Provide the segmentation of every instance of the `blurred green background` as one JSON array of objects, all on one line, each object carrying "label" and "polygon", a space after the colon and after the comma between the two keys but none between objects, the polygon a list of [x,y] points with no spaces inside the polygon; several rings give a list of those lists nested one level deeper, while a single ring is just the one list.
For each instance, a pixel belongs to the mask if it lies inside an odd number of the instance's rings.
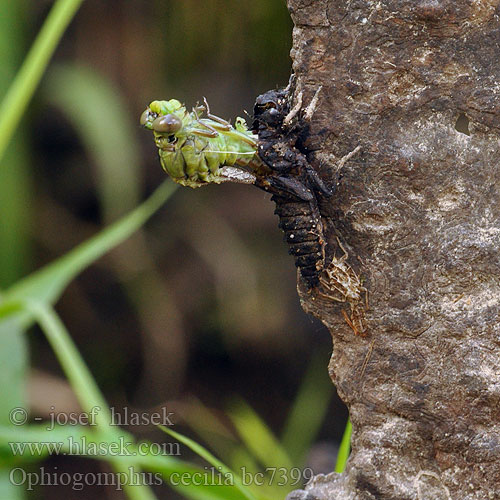
[{"label": "blurred green background", "polygon": [[[145,228],[82,274],[66,291],[57,309],[110,404],[116,408],[152,409],[166,403],[180,429],[209,445],[213,431],[206,410],[223,416],[236,397],[246,400],[276,434],[280,434],[306,373],[315,378],[311,386],[333,398],[308,460],[318,473],[334,470],[335,448],[345,426],[346,412],[329,382],[327,368],[332,343],[328,331],[301,310],[296,290],[296,272],[273,213],[274,206],[263,192],[247,186],[224,185],[195,190],[180,189]],[[101,228],[131,210],[165,178],[150,134],[138,127],[138,118],[150,100],[176,98],[191,106],[206,97],[214,113],[228,120],[251,112],[256,95],[287,84],[290,73],[291,21],[284,1],[186,0],[86,0],[65,34],[2,163],[0,182],[0,281],[2,289],[30,271],[57,258]],[[4,93],[50,9],[52,1],[0,0],[0,91]],[[33,414],[47,417],[51,404],[66,412],[79,409],[50,347],[37,329],[29,338],[31,356],[28,398]],[[46,467],[63,470],[100,468],[102,464],[77,458],[52,457]],[[88,498],[87,493],[59,487],[35,492],[36,498]],[[139,438],[152,437],[151,429],[132,429]],[[322,409],[311,406],[302,418]]]}]

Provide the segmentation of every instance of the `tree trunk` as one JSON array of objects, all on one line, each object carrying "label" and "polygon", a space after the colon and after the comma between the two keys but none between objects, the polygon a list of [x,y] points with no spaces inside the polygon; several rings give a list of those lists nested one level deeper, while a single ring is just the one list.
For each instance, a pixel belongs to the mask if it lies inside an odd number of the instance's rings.
[{"label": "tree trunk", "polygon": [[[332,197],[317,194],[326,254],[320,287],[298,280],[303,308],[324,321],[333,336],[333,351],[329,371],[341,397],[348,405],[353,425],[352,453],[345,473],[316,477],[304,490],[291,493],[290,498],[351,500],[366,499],[402,500],[445,499],[476,500],[500,498],[500,258],[499,126],[500,102],[500,32],[498,0],[289,0],[289,8],[295,25],[292,50],[294,81],[288,93],[292,108],[302,98],[301,114],[308,105],[309,120],[301,148],[312,166],[334,193]],[[358,146],[360,150],[345,162],[339,160]],[[347,280],[357,289],[349,296],[344,285]]]}]

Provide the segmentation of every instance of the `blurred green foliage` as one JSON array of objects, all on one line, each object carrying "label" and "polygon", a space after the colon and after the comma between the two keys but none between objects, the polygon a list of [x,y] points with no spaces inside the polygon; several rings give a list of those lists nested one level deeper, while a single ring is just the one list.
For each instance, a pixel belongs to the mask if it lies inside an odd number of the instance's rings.
[{"label": "blurred green foliage", "polygon": [[[32,196],[32,190],[29,161],[29,150],[25,133],[21,132],[12,141],[0,166],[0,289],[13,283],[29,268],[31,249],[28,235],[31,216],[30,200]],[[21,329],[14,322],[0,323],[0,378],[1,382],[0,399],[0,425],[7,425],[9,412],[13,408],[26,405],[26,393],[25,382],[28,366],[28,355],[27,342]],[[0,19],[0,54],[3,54],[0,70],[0,96],[5,93],[23,57],[25,29],[23,28],[25,19],[24,1],[3,3]],[[23,495],[21,491],[12,487],[8,479],[9,469],[0,462],[0,497],[15,500]]]},{"label": "blurred green foliage", "polygon": [[[31,216],[31,210],[30,201],[32,197],[32,189],[28,146],[26,131],[21,129],[12,142],[2,162],[2,179],[0,183],[0,212],[1,216],[0,233],[0,286],[8,286],[28,270],[30,257],[30,245],[28,235]],[[3,54],[0,72],[0,96],[5,93],[23,57],[24,39],[25,32],[24,25],[26,14],[24,8],[24,2],[5,2],[0,17],[0,53]]]}]

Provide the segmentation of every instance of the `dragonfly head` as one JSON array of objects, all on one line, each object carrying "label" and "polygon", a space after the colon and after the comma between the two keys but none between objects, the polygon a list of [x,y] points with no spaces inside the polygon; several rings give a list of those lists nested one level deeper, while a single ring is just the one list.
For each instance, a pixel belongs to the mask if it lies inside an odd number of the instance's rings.
[{"label": "dragonfly head", "polygon": [[174,134],[182,128],[183,123],[183,119],[186,114],[186,109],[177,99],[172,99],[168,101],[153,101],[142,114],[140,118],[140,124],[146,128],[161,134],[167,135]]}]

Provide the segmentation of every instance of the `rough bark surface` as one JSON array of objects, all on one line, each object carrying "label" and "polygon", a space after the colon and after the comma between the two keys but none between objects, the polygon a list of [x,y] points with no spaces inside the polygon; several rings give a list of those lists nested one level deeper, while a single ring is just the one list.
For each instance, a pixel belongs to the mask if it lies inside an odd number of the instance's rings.
[{"label": "rough bark surface", "polygon": [[[298,284],[304,308],[326,323],[333,337],[333,352],[329,370],[339,393],[349,408],[354,429],[352,454],[345,473],[317,477],[302,491],[293,492],[289,498],[355,500],[362,499],[407,500],[454,499],[467,500],[500,499],[500,182],[500,18],[499,0],[289,0],[289,8],[295,24],[292,55],[295,77],[290,96],[292,107],[301,92],[305,108],[322,85],[305,144],[308,160],[335,194],[321,199],[319,205],[329,258],[342,257],[339,239],[348,253],[347,262],[368,292],[368,308],[364,312],[365,336],[353,334],[352,312],[347,303],[332,300]],[[360,145],[359,153],[339,168],[339,159]]]}]

